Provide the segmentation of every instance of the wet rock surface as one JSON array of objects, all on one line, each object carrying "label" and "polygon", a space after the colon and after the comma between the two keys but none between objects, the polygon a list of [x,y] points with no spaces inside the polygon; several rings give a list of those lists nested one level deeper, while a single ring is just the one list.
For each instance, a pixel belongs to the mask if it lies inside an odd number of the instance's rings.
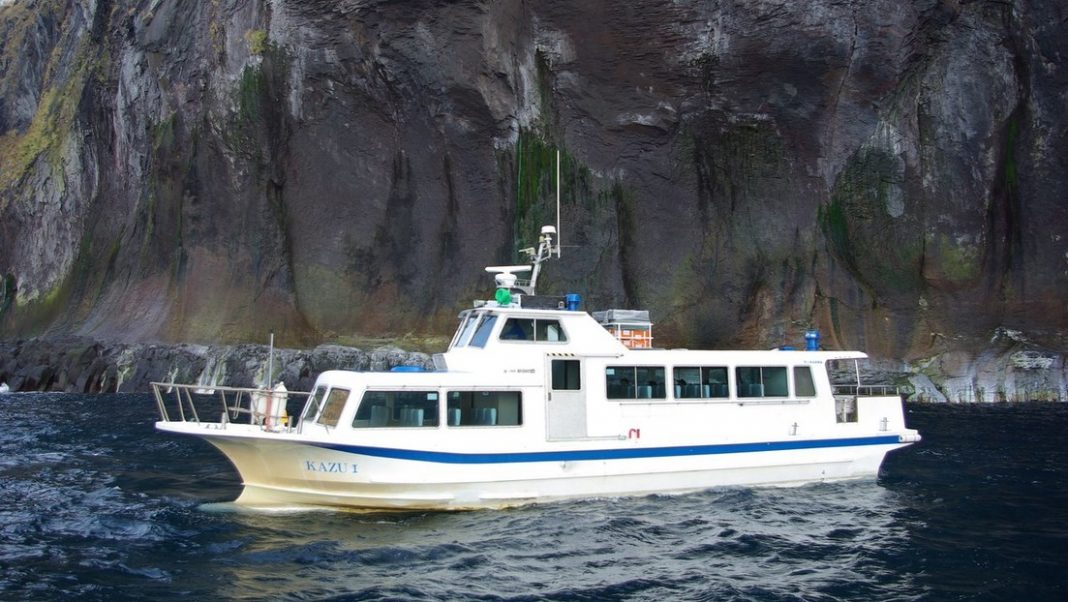
[{"label": "wet rock surface", "polygon": [[322,345],[310,350],[275,349],[269,382],[268,368],[269,346],[259,345],[214,346],[174,345],[105,344],[89,339],[66,338],[62,339],[35,339],[0,343],[0,383],[6,382],[13,391],[114,392],[146,392],[152,382],[167,382],[244,387],[262,387],[283,381],[289,390],[309,391],[320,372],[335,369],[362,371],[386,371],[396,366],[417,366],[429,370],[433,369],[431,358],[425,353],[407,352],[394,347],[384,347],[368,352],[356,348],[333,345]]},{"label": "wet rock surface", "polygon": [[469,299],[493,295],[482,266],[512,262],[552,217],[555,151],[562,150],[564,256],[543,274],[542,292],[580,292],[591,309],[651,309],[660,344],[683,347],[769,347],[797,341],[806,328],[819,327],[832,347],[864,349],[876,357],[915,365],[950,388],[1009,381],[998,375],[1060,369],[990,342],[998,328],[1021,332],[1029,352],[1063,354],[1068,330],[1066,112],[1068,25],[1061,0],[1022,2],[767,0],[638,3],[378,1],[17,0],[0,6],[0,339],[115,341],[98,349],[76,343],[25,378],[87,389],[120,379],[102,367],[117,344],[136,349],[146,375],[174,352],[145,342],[238,345],[273,330],[285,346],[304,349],[345,335],[386,336],[447,331]]}]

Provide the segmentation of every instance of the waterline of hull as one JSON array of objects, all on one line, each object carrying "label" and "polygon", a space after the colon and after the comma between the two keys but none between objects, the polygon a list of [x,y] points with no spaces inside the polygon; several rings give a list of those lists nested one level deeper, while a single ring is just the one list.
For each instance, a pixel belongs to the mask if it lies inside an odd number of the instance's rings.
[{"label": "waterline of hull", "polygon": [[576,498],[636,496],[654,494],[676,494],[730,486],[784,486],[875,477],[885,454],[903,444],[891,444],[695,456],[673,459],[669,468],[658,458],[452,466],[432,462],[365,456],[298,443],[281,445],[231,438],[208,438],[240,472],[245,489],[235,503],[254,507],[297,506],[324,506],[384,509],[463,509],[496,508]]}]

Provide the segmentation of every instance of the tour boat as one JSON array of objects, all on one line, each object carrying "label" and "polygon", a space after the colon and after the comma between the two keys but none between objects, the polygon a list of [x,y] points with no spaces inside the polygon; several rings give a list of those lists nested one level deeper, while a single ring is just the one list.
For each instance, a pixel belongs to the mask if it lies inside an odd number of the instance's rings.
[{"label": "tour boat", "polygon": [[[434,356],[433,369],[401,365],[388,372],[326,371],[319,376],[311,392],[153,383],[160,414],[158,430],[202,438],[219,449],[235,467],[245,486],[236,503],[260,507],[306,505],[382,509],[458,509],[493,508],[564,499],[682,493],[719,487],[781,485],[875,477],[886,454],[921,439],[905,425],[901,398],[892,389],[860,386],[859,381],[845,389],[834,388],[827,368],[834,362],[863,360],[861,352],[820,350],[816,332],[807,333],[806,349],[705,351],[655,348],[648,312],[630,310],[582,311],[579,295],[556,297],[534,294],[541,263],[560,251],[554,226],[545,226],[530,265],[488,267],[498,284],[494,300],[478,301],[460,314],[459,325],[446,352]],[[517,277],[531,271],[528,282]]]}]

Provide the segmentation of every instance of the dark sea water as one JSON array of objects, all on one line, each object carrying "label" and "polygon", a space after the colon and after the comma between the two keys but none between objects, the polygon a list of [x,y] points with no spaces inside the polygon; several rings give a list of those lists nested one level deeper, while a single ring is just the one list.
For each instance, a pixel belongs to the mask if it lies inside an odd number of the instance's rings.
[{"label": "dark sea water", "polygon": [[0,600],[238,599],[807,600],[1068,600],[1068,404],[909,406],[908,421],[925,435],[922,443],[890,455],[878,480],[788,488],[719,490],[684,496],[572,502],[498,511],[452,513],[249,512],[225,503],[240,493],[235,474],[223,458],[202,441],[155,433],[155,405],[149,395],[17,394],[0,399]]}]

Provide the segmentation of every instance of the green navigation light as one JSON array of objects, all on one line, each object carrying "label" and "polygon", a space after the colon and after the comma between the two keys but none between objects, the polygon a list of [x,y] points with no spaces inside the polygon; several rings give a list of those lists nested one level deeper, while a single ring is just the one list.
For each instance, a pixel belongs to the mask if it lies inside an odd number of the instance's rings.
[{"label": "green navigation light", "polygon": [[498,288],[496,291],[495,298],[498,304],[502,306],[510,305],[512,301],[512,297],[510,291],[506,288]]}]

